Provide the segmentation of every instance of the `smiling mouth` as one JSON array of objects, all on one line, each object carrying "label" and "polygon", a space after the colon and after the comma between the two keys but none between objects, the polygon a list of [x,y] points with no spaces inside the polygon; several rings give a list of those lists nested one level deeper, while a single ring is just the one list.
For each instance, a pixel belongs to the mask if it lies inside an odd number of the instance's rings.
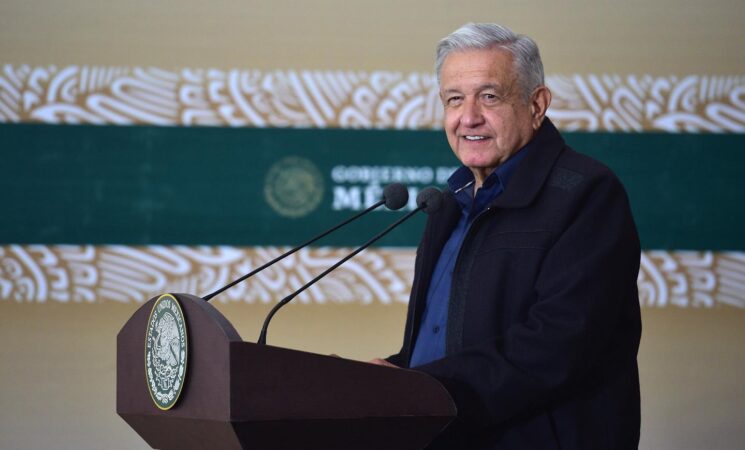
[{"label": "smiling mouth", "polygon": [[476,135],[467,135],[462,137],[468,141],[479,141],[487,139],[487,137],[486,136]]}]

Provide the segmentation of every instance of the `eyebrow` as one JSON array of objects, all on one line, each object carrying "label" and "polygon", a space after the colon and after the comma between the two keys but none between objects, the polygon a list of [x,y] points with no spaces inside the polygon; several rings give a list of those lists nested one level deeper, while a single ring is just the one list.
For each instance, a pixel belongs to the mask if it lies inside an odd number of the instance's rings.
[{"label": "eyebrow", "polygon": [[[501,93],[505,92],[509,92],[509,88],[497,84],[489,83],[485,83],[487,84],[480,85],[476,88],[475,92],[480,92],[489,89],[493,89]],[[454,93],[460,93],[463,91],[456,89],[451,88],[443,91],[442,92],[443,95]]]}]

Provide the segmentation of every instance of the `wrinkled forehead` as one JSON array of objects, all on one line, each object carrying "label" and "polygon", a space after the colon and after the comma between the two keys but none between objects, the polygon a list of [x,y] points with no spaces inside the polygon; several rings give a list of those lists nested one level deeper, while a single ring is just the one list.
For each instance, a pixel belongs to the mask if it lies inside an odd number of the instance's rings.
[{"label": "wrinkled forehead", "polygon": [[485,49],[466,49],[453,51],[446,56],[443,62],[439,79],[440,91],[455,89],[459,89],[459,86],[490,84],[505,86],[514,85],[517,78],[517,74],[514,65],[514,59],[511,53],[503,48],[495,46]]}]

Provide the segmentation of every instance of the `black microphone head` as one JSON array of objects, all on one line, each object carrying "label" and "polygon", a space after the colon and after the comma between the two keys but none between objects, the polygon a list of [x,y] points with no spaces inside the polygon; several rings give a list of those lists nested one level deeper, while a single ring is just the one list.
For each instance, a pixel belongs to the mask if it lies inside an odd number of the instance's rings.
[{"label": "black microphone head", "polygon": [[394,183],[386,186],[383,191],[383,199],[387,208],[391,210],[399,210],[407,204],[409,196],[407,188],[402,183]]},{"label": "black microphone head", "polygon": [[434,212],[439,209],[442,203],[442,192],[438,189],[434,187],[428,187],[420,191],[416,198],[417,206],[429,214]]}]

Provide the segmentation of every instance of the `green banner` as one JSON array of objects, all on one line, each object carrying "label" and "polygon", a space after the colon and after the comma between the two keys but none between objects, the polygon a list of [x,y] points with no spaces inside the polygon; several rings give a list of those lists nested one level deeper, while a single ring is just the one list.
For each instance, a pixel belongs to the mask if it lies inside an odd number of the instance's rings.
[{"label": "green banner", "polygon": [[[441,131],[419,131],[189,127],[6,125],[0,125],[3,160],[0,169],[3,215],[0,225],[0,243],[81,244],[189,244],[254,246],[296,244],[340,221],[379,198],[382,187],[391,182],[402,182],[410,187],[412,205],[417,191],[426,185],[441,185],[457,164]],[[576,149],[605,162],[620,176],[629,193],[644,247],[654,249],[744,250],[745,209],[740,206],[745,188],[740,172],[745,165],[745,134],[667,134],[565,133],[566,140]],[[319,242],[320,245],[358,245],[404,214],[380,210]],[[417,217],[384,239],[379,245],[416,246],[424,218]]]}]

